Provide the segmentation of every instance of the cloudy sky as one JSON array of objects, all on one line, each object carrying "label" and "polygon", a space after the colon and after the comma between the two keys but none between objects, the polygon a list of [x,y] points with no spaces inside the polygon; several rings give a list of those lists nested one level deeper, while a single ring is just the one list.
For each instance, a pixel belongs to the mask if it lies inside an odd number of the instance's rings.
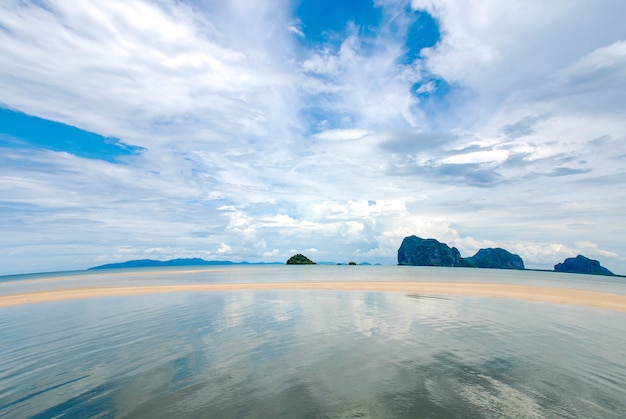
[{"label": "cloudy sky", "polygon": [[0,0],[0,274],[82,269],[99,264],[146,258],[201,257],[210,260],[283,261],[298,251],[317,261],[396,263],[397,248],[407,234],[439,239],[471,257],[480,247],[503,247],[523,257],[527,267],[549,269],[565,258],[584,254],[617,273],[626,274],[626,4],[623,0],[382,0],[372,1],[298,0]]}]

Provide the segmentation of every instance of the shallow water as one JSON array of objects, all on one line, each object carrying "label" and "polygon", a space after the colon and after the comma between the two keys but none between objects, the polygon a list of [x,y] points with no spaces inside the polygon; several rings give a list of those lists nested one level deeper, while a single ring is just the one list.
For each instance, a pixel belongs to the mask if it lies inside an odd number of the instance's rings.
[{"label": "shallow water", "polygon": [[[611,311],[553,304],[469,297],[435,297],[397,293],[308,291],[231,291],[103,298],[35,304],[0,308],[0,417],[273,417],[553,417],[618,418],[626,411],[626,314]],[[284,267],[280,266],[169,274],[126,272],[106,272],[68,279],[73,286],[83,281],[114,283],[266,282],[290,280],[404,280],[408,278],[476,281],[479,274],[488,281],[542,282],[540,273],[442,269],[434,270],[399,267]],[[2,284],[0,291],[58,286],[66,280],[48,281],[9,281]],[[605,290],[623,289],[623,283],[608,281],[608,289],[593,277],[577,276],[575,287]],[[546,281],[562,281],[567,277],[556,275]]]},{"label": "shallow water", "polygon": [[374,281],[456,282],[540,285],[554,287],[561,287],[626,294],[626,278],[562,273],[543,271],[530,271],[463,268],[392,266],[329,266],[257,265],[245,265],[186,267],[142,268],[61,272],[46,274],[35,274],[0,276],[0,294],[89,286],[160,285],[214,283],[258,283],[283,282]]}]

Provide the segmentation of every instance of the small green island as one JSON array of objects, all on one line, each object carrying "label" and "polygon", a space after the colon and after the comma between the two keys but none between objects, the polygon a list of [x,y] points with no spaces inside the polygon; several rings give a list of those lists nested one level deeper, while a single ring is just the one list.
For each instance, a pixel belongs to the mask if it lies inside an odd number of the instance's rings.
[{"label": "small green island", "polygon": [[315,265],[316,263],[305,256],[301,254],[295,254],[285,263],[288,265]]}]

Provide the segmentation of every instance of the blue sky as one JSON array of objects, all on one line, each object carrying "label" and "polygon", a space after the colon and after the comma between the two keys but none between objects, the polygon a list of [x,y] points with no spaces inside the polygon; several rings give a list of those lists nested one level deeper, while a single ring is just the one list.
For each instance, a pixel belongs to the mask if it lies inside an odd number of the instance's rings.
[{"label": "blue sky", "polygon": [[549,269],[567,257],[585,254],[617,273],[626,273],[626,164],[626,3],[620,0],[584,1],[497,0],[329,1],[142,1],[7,0],[0,2],[0,242],[0,274],[80,269],[129,259],[199,257],[210,260],[283,261],[298,251],[318,261],[395,263],[401,238],[413,234],[449,243],[469,257],[482,247],[503,247],[523,257],[527,267]]}]

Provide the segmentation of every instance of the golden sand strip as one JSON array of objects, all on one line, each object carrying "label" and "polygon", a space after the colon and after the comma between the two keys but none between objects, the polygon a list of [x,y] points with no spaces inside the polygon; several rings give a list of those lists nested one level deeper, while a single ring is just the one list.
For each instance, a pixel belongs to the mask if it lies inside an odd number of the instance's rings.
[{"label": "golden sand strip", "polygon": [[626,294],[619,294],[575,289],[522,285],[474,283],[434,282],[311,282],[194,284],[144,286],[94,287],[75,288],[4,295],[0,296],[0,306],[12,306],[22,304],[101,297],[125,296],[181,292],[241,291],[252,290],[317,290],[340,291],[365,291],[411,293],[431,295],[452,295],[500,298],[577,305],[626,312]]}]

